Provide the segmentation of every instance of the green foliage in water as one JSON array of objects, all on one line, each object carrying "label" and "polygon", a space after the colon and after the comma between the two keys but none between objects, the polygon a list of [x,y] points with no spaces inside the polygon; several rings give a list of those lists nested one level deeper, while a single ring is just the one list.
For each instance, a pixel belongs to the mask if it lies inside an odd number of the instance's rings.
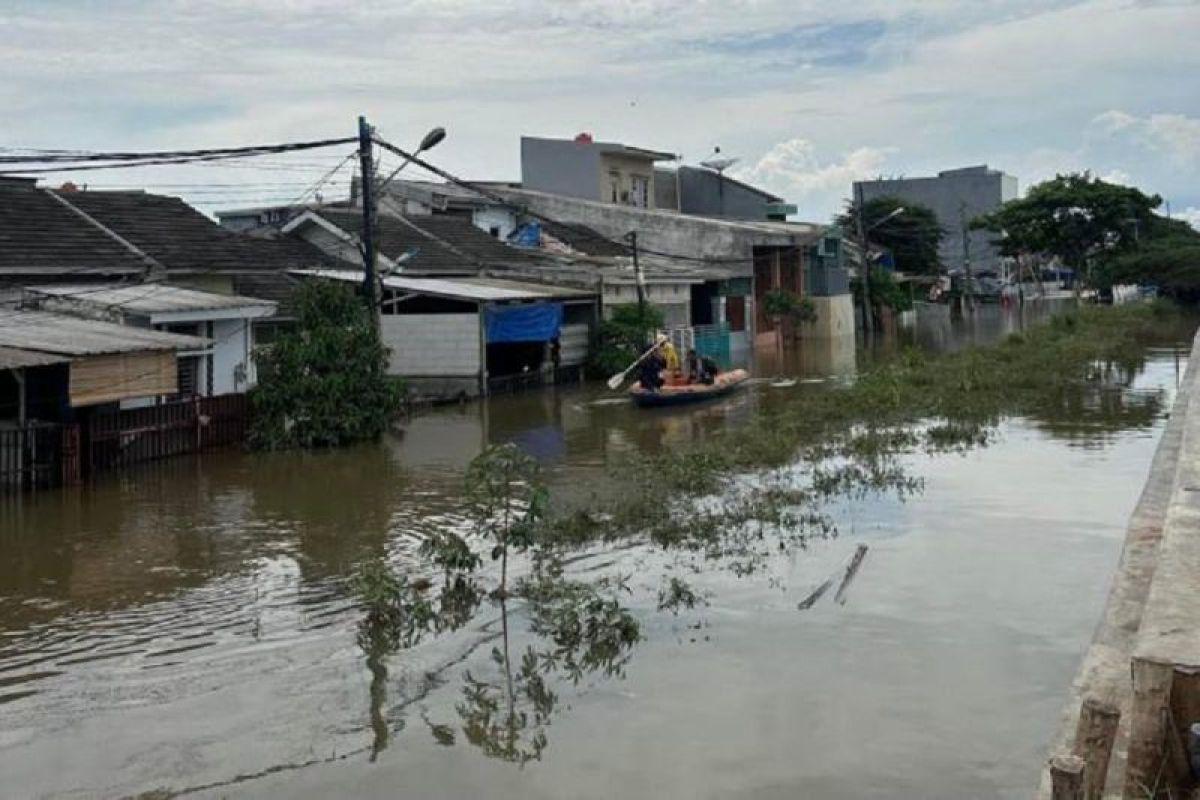
[{"label": "green foliage in water", "polygon": [[655,332],[663,328],[664,320],[661,310],[647,303],[643,310],[636,304],[612,306],[611,317],[600,324],[591,342],[587,364],[588,374],[596,378],[606,378],[624,370],[641,355],[652,340]]},{"label": "green foliage in water", "polygon": [[547,492],[540,482],[539,467],[534,459],[513,443],[488,447],[469,464],[465,480],[468,511],[478,536],[492,541],[491,558],[501,562],[500,595],[507,591],[507,567],[510,550],[523,551],[535,544],[538,526],[546,512]]},{"label": "green foliage in water", "polygon": [[288,334],[255,352],[258,384],[251,394],[254,414],[250,434],[250,445],[257,449],[310,448],[338,446],[379,437],[389,426],[402,404],[402,384],[386,374],[387,352],[361,300],[340,282],[312,281],[299,286],[292,299],[298,321]]},{"label": "green foliage in water", "polygon": [[[870,272],[871,276],[871,296],[872,304],[878,314],[879,309],[888,308],[895,312],[901,312],[909,310],[913,307],[913,301],[911,293],[908,289],[896,282],[892,272],[880,267],[873,267]],[[851,281],[851,289],[856,304],[862,306],[862,279],[856,278]]]},{"label": "green foliage in water", "polygon": [[776,319],[799,323],[816,321],[817,315],[813,301],[807,296],[800,296],[785,289],[777,288],[769,291],[762,297],[764,311],[768,316]]}]

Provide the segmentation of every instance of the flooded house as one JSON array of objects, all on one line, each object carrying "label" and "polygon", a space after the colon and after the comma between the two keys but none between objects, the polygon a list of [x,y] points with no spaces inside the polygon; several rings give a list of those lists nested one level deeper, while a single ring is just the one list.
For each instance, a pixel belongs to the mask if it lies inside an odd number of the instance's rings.
[{"label": "flooded house", "polygon": [[248,409],[244,393],[254,384],[253,349],[286,324],[287,298],[297,282],[287,270],[324,265],[322,252],[299,241],[269,242],[227,231],[178,198],[133,191],[85,191],[70,184],[54,189],[39,187],[35,178],[0,177],[0,312],[6,316],[0,331],[0,414],[8,431],[9,485],[27,486],[69,482],[91,471],[239,440]]}]

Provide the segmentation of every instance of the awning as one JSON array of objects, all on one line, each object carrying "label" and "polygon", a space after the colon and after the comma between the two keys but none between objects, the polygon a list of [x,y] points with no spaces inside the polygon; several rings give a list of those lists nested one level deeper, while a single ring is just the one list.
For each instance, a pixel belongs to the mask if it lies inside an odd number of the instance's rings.
[{"label": "awning", "polygon": [[535,303],[515,306],[489,307],[485,309],[486,342],[490,344],[509,342],[546,342],[558,337],[562,325],[563,308],[561,303]]}]

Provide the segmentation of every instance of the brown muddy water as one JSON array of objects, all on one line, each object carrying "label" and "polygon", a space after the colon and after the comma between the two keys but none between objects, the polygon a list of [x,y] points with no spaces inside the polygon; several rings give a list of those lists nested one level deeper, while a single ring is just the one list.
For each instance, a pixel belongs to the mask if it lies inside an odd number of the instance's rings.
[{"label": "brown muddy water", "polygon": [[[424,413],[381,444],[322,454],[220,454],[163,463],[75,490],[44,494],[0,507],[0,794],[2,798],[164,796],[232,797],[495,798],[1015,798],[1029,795],[1070,681],[1097,618],[1177,380],[1182,343],[1156,348],[1116,408],[1083,405],[1059,417],[1009,420],[992,446],[963,455],[911,456],[905,462],[926,481],[924,492],[903,502],[889,495],[844,502],[836,511],[840,532],[742,577],[718,566],[694,573],[674,555],[634,543],[582,552],[569,568],[580,575],[625,574],[643,634],[621,676],[549,674],[552,695],[529,708],[544,741],[528,736],[506,749],[469,731],[488,710],[488,688],[513,680],[492,653],[508,649],[516,662],[533,637],[519,603],[487,604],[470,624],[369,667],[355,640],[357,613],[346,583],[356,564],[376,556],[417,570],[416,546],[430,530],[466,528],[460,504],[463,466],[487,443],[515,441],[543,462],[555,498],[593,490],[613,457],[633,449],[656,450],[747,418],[785,392],[821,391],[826,382],[851,378],[862,355],[849,343],[778,354],[768,347],[752,366],[760,383],[714,405],[658,412],[637,411],[590,386],[550,390]],[[937,326],[909,334],[928,347],[991,339],[1023,323],[991,307],[972,325]],[[681,569],[710,603],[674,614],[656,608],[662,574]],[[839,599],[829,594],[805,611],[797,604],[850,558],[860,543],[870,547],[855,580]],[[1114,412],[1134,400],[1161,410],[1145,417]],[[522,765],[498,756],[513,750],[541,755]],[[769,378],[791,374],[797,383],[776,389]]]}]

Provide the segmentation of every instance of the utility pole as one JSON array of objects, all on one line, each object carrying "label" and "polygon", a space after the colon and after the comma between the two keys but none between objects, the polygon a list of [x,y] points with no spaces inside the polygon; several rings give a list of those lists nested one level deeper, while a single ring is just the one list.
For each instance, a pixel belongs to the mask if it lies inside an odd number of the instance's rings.
[{"label": "utility pole", "polygon": [[854,182],[855,198],[854,202],[857,233],[860,248],[861,280],[863,291],[864,321],[864,332],[868,338],[874,335],[874,320],[870,285],[871,267],[871,262],[863,214],[863,195],[861,182]]},{"label": "utility pole", "polygon": [[626,239],[630,242],[634,274],[638,301],[639,317],[644,320],[645,316],[645,297],[644,284],[641,272],[639,261],[637,239],[637,231],[632,231],[626,235]]},{"label": "utility pole", "polygon": [[361,244],[364,268],[363,297],[374,324],[378,324],[379,300],[379,287],[377,278],[375,242],[374,237],[375,217],[374,168],[372,150],[372,131],[364,116],[359,116],[358,122],[359,158],[360,162],[362,217]]},{"label": "utility pole", "polygon": [[969,230],[967,222],[965,201],[960,201],[960,227],[963,251],[965,293],[965,305],[972,313],[975,309],[973,272],[971,264]]}]

